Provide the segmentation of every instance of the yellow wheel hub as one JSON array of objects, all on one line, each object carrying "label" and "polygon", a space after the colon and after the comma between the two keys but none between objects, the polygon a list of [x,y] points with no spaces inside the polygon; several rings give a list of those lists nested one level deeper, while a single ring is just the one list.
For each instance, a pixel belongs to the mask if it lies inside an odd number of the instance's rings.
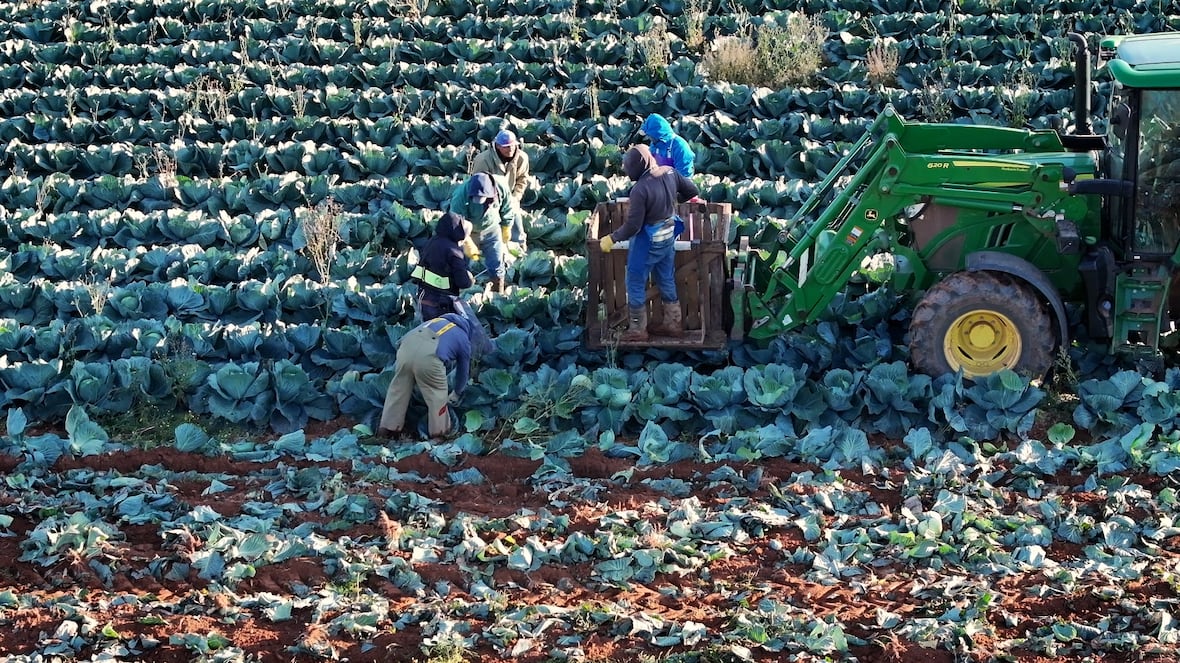
[{"label": "yellow wheel hub", "polygon": [[966,377],[973,378],[989,375],[1005,368],[1014,369],[1020,359],[1022,347],[1020,333],[1016,326],[1006,315],[990,310],[976,310],[960,316],[950,326],[944,340],[944,352],[951,370],[962,370]]}]

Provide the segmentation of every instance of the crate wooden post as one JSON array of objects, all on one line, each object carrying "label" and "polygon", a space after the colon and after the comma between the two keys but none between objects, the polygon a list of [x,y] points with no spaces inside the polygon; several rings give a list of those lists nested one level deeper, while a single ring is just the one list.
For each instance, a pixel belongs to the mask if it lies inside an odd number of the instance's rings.
[{"label": "crate wooden post", "polygon": [[[684,322],[685,335],[681,338],[650,335],[647,341],[622,343],[618,339],[627,323],[626,268],[627,250],[617,249],[607,253],[601,252],[600,239],[624,224],[629,202],[623,200],[598,204],[587,222],[587,253],[589,264],[589,291],[587,297],[586,341],[589,348],[595,349],[609,346],[632,347],[661,347],[691,349],[715,349],[724,347],[728,340],[728,332],[725,325],[726,287],[728,279],[727,242],[732,213],[729,203],[682,203],[676,209],[685,223],[685,229],[678,238],[675,259],[675,279]],[[663,311],[658,290],[649,279],[646,301],[649,323],[654,325],[662,320]]]}]

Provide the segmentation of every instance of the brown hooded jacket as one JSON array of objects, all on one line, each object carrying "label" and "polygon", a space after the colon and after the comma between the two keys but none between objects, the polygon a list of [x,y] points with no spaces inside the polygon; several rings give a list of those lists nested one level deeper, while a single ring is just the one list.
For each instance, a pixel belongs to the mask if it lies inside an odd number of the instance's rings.
[{"label": "brown hooded jacket", "polygon": [[659,166],[647,145],[639,144],[630,148],[624,157],[623,167],[626,174],[635,183],[629,194],[629,206],[626,220],[622,226],[610,234],[612,241],[617,242],[630,239],[647,224],[664,224],[675,214],[676,205],[699,195],[699,189],[694,183],[670,166]]}]

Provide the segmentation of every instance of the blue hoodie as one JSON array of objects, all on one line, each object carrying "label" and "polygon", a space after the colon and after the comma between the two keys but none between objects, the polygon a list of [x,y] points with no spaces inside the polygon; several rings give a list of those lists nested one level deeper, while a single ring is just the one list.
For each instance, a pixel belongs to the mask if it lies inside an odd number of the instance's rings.
[{"label": "blue hoodie", "polygon": [[438,344],[435,355],[449,370],[454,369],[454,386],[452,391],[457,395],[461,395],[466,388],[469,377],[472,348],[471,341],[472,323],[463,315],[456,313],[447,313],[440,317],[424,322],[421,326],[428,328],[432,333],[437,334]]},{"label": "blue hoodie", "polygon": [[687,141],[674,132],[669,122],[662,116],[658,114],[650,114],[641,126],[641,132],[652,141],[650,148],[652,154],[656,159],[657,164],[663,166],[671,166],[686,177],[691,177],[694,172],[695,156]]}]

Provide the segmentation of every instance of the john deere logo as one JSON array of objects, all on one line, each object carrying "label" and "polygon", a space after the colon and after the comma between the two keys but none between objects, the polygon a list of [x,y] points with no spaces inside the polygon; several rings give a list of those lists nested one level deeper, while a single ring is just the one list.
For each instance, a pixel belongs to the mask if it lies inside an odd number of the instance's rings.
[{"label": "john deere logo", "polygon": [[871,221],[878,219],[878,211],[875,209],[868,209],[865,213],[865,219]]}]

